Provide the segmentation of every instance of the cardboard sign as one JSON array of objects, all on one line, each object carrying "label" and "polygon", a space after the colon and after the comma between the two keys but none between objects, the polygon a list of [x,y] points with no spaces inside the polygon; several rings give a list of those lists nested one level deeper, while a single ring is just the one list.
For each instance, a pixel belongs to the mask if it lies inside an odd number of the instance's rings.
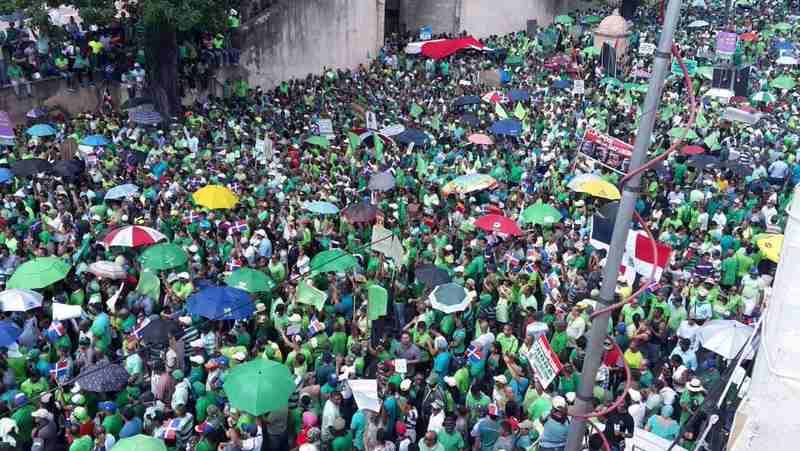
[{"label": "cardboard sign", "polygon": [[574,80],[573,83],[573,93],[577,95],[583,95],[585,91],[585,84],[584,80]]},{"label": "cardboard sign", "polygon": [[381,401],[378,396],[377,383],[377,379],[359,379],[357,380],[350,380],[347,382],[353,394],[354,399],[358,408],[372,411],[376,413],[380,411]]},{"label": "cardboard sign", "polygon": [[642,42],[639,47],[639,53],[643,55],[653,55],[658,47],[656,45],[652,43]]},{"label": "cardboard sign", "polygon": [[535,374],[543,388],[547,388],[557,376],[563,367],[558,357],[553,351],[545,335],[537,338],[528,354],[528,359]]},{"label": "cardboard sign", "polygon": [[734,54],[737,46],[738,36],[736,33],[726,32],[717,32],[716,39],[716,52],[721,55],[729,56]]}]

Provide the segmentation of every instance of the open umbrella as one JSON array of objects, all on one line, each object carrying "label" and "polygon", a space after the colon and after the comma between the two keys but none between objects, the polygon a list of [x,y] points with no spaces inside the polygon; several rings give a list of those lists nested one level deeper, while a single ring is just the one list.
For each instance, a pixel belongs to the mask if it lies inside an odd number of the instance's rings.
[{"label": "open umbrella", "polygon": [[164,344],[169,343],[171,337],[180,337],[183,332],[180,326],[177,322],[160,318],[155,318],[146,323],[138,332],[139,337],[143,342],[151,344]]},{"label": "open umbrella", "polygon": [[364,223],[373,221],[376,217],[378,211],[376,206],[368,202],[361,202],[356,204],[352,204],[346,207],[342,212],[342,216],[350,223]]},{"label": "open umbrella", "polygon": [[520,102],[529,100],[531,96],[528,91],[516,89],[511,89],[508,94],[508,98],[513,102]]},{"label": "open umbrella", "polygon": [[140,434],[134,436],[121,439],[114,444],[113,451],[168,451],[164,440],[151,436]]},{"label": "open umbrella", "polygon": [[694,130],[689,130],[687,132],[686,128],[680,127],[674,127],[667,133],[670,137],[678,139],[683,138],[689,140],[694,140],[698,138],[698,136]]},{"label": "open umbrella", "polygon": [[690,157],[687,162],[687,165],[694,168],[704,170],[709,170],[720,166],[722,162],[719,158],[710,155],[704,154],[698,154]]},{"label": "open umbrella", "polygon": [[390,171],[385,171],[383,172],[377,173],[371,176],[368,184],[368,188],[373,191],[389,191],[395,188],[396,183],[395,178]]},{"label": "open umbrella", "polygon": [[90,273],[100,278],[103,278],[115,280],[122,280],[126,278],[127,274],[124,268],[120,265],[114,262],[105,260],[90,263],[88,270]]},{"label": "open umbrella", "polygon": [[16,342],[16,341],[21,334],[22,330],[17,324],[11,321],[5,320],[0,320],[0,347],[6,347]]},{"label": "open umbrella", "polygon": [[192,197],[195,203],[201,206],[212,210],[217,209],[230,209],[236,206],[239,201],[238,197],[228,188],[220,185],[208,185],[193,193]]},{"label": "open umbrella", "polygon": [[759,249],[768,260],[778,263],[780,259],[780,255],[784,239],[784,234],[761,234],[756,237],[756,243]]},{"label": "open umbrella", "polygon": [[131,225],[118,228],[111,231],[103,238],[102,243],[106,246],[128,247],[133,248],[152,245],[167,239],[165,235],[155,229],[148,227],[136,225]]},{"label": "open umbrella", "polygon": [[345,272],[359,266],[358,261],[354,256],[340,249],[330,249],[318,253],[310,260],[310,268],[314,273],[333,272]]},{"label": "open umbrella", "polygon": [[582,23],[590,25],[599,23],[603,20],[600,16],[596,15],[590,15],[583,17],[581,20]]},{"label": "open umbrella", "polygon": [[55,135],[57,131],[54,127],[48,124],[37,124],[25,130],[27,134],[34,137],[43,137]]},{"label": "open umbrella", "polygon": [[467,138],[470,143],[481,145],[492,145],[493,143],[492,139],[488,136],[480,133],[474,133]]},{"label": "open umbrella", "polygon": [[445,269],[429,264],[428,264],[418,266],[415,270],[415,274],[416,280],[430,288],[445,284],[451,281],[451,278],[449,274]]},{"label": "open umbrella", "polygon": [[413,142],[416,146],[424,146],[431,138],[424,132],[419,130],[413,129],[405,129],[401,134],[396,135],[395,140],[399,143],[407,145]]},{"label": "open umbrella", "polygon": [[197,315],[213,320],[240,320],[248,318],[252,316],[255,310],[255,306],[250,294],[246,291],[241,289],[228,286],[211,286],[200,291],[188,298],[187,303],[187,310],[190,314]]},{"label": "open umbrella", "polygon": [[520,222],[539,225],[551,225],[561,220],[562,216],[561,212],[554,207],[548,204],[544,204],[540,198],[534,205],[528,207],[522,212]]},{"label": "open umbrella", "polygon": [[585,55],[590,56],[598,56],[603,52],[599,48],[592,46],[584,48],[581,52]]},{"label": "open umbrella", "polygon": [[335,205],[329,202],[319,201],[313,201],[309,202],[305,202],[303,205],[303,208],[308,211],[318,214],[324,215],[328,215],[335,214],[339,212],[339,208]]},{"label": "open umbrella", "polygon": [[456,99],[453,103],[453,107],[459,107],[478,104],[480,103],[480,97],[475,95],[471,95],[467,96],[463,96]]},{"label": "open umbrella", "polygon": [[697,332],[699,341],[703,347],[721,356],[726,359],[733,359],[738,355],[753,332],[753,327],[741,323],[733,320],[712,320],[700,327]]},{"label": "open umbrella", "polygon": [[509,99],[503,92],[497,91],[490,91],[483,95],[482,98],[483,101],[489,103],[506,103]]},{"label": "open umbrella", "polygon": [[155,111],[135,111],[130,114],[131,119],[135,124],[149,126],[157,125],[163,121],[161,114]]},{"label": "open umbrella", "polygon": [[774,88],[790,90],[794,88],[796,84],[795,80],[789,76],[784,75],[776,78],[770,83],[770,86]]},{"label": "open umbrella", "polygon": [[623,87],[623,83],[619,80],[615,78],[611,77],[605,77],[600,81],[600,85],[603,86],[607,86],[612,87],[618,89],[622,89]]},{"label": "open umbrella", "polygon": [[753,102],[764,103],[771,103],[776,101],[775,96],[770,93],[766,91],[759,91],[751,96],[750,100]]},{"label": "open umbrella", "polygon": [[750,176],[753,172],[753,167],[744,165],[738,161],[729,160],[724,163],[723,167],[737,176],[744,177]]},{"label": "open umbrella", "polygon": [[516,236],[521,235],[522,231],[515,221],[502,215],[492,214],[482,216],[475,221],[474,225],[476,227],[489,232],[493,232]]},{"label": "open umbrella", "polygon": [[13,180],[14,174],[9,169],[5,168],[0,168],[0,183],[5,183],[10,182],[12,178]]},{"label": "open umbrella", "polygon": [[512,119],[505,119],[497,121],[491,126],[490,130],[493,134],[500,135],[515,136],[519,136],[522,132],[522,124],[520,121]]},{"label": "open umbrella", "polygon": [[119,391],[127,385],[130,375],[124,367],[118,364],[107,362],[89,365],[83,369],[73,382],[80,386],[82,391],[102,393]]},{"label": "open umbrella", "polygon": [[41,307],[43,298],[41,294],[35,291],[27,289],[10,289],[0,292],[0,308],[5,312],[22,312]]},{"label": "open umbrella", "polygon": [[429,300],[432,308],[447,314],[454,313],[466,310],[469,306],[468,291],[463,287],[454,283],[448,283],[436,286],[429,296]]},{"label": "open umbrella", "polygon": [[306,139],[305,143],[319,147],[323,149],[330,149],[330,142],[326,137],[322,136],[313,136]]},{"label": "open umbrella", "polygon": [[574,19],[571,17],[567,15],[559,15],[554,18],[554,23],[558,24],[571,25],[574,23]]},{"label": "open umbrella", "polygon": [[475,127],[479,126],[480,122],[479,118],[474,114],[470,113],[466,113],[462,115],[461,115],[460,119],[464,124]]},{"label": "open umbrella", "polygon": [[689,145],[691,146],[686,146],[681,149],[681,154],[687,156],[697,155],[702,154],[706,151],[703,147],[695,145]]},{"label": "open umbrella", "polygon": [[53,165],[46,160],[37,158],[29,158],[31,159],[16,160],[10,164],[10,169],[12,173],[18,177],[26,177],[33,176],[37,174],[49,172]]},{"label": "open umbrella", "polygon": [[128,183],[113,187],[107,191],[104,197],[105,200],[115,200],[129,198],[135,196],[139,194],[139,187],[134,184]]},{"label": "open umbrella", "polygon": [[250,293],[268,292],[275,288],[276,284],[272,279],[263,272],[252,268],[241,268],[232,272],[225,280],[226,285],[246,291]]},{"label": "open umbrella", "polygon": [[773,25],[772,28],[776,30],[782,32],[790,31],[792,26],[789,23],[785,22],[780,22],[778,23]]},{"label": "open umbrella", "polygon": [[166,270],[178,267],[183,265],[187,262],[188,258],[187,254],[182,248],[175,244],[169,243],[161,243],[149,247],[142,253],[139,259],[142,266],[155,270]]},{"label": "open umbrella", "polygon": [[95,147],[100,146],[104,146],[110,143],[109,142],[108,139],[101,135],[95,134],[97,135],[90,135],[82,139],[80,143],[82,145]]},{"label": "open umbrella", "polygon": [[694,20],[694,21],[688,24],[687,27],[690,28],[699,28],[706,27],[710,25],[709,22],[702,20]]},{"label": "open umbrella", "polygon": [[445,195],[448,195],[452,193],[459,194],[465,194],[486,189],[490,189],[497,186],[497,182],[491,175],[475,173],[476,174],[471,174],[460,176],[452,180],[443,186],[442,190]]},{"label": "open umbrella", "polygon": [[572,89],[573,84],[572,80],[566,79],[559,79],[555,81],[554,81],[552,85],[553,89],[558,89],[567,90]]},{"label": "open umbrella", "polygon": [[54,163],[50,169],[50,171],[53,175],[67,179],[72,179],[76,178],[85,171],[86,166],[83,160],[71,159],[73,160],[60,160]]},{"label": "open umbrella", "polygon": [[581,192],[592,196],[610,200],[618,200],[622,197],[618,188],[609,182],[601,179],[588,179],[579,183],[573,184],[571,180],[570,184],[574,191]]},{"label": "open umbrella", "polygon": [[28,261],[19,266],[8,281],[7,288],[16,288],[37,289],[46,287],[65,278],[70,270],[70,265],[60,258],[56,257],[39,257]]},{"label": "open umbrella", "polygon": [[295,391],[296,387],[293,376],[288,367],[278,362],[261,358],[257,358],[251,361],[238,365],[230,370],[226,375],[223,389],[231,407],[258,416],[268,412],[286,408],[288,404],[290,395]]},{"label": "open umbrella", "polygon": [[750,42],[754,41],[758,39],[758,35],[754,32],[747,32],[740,35],[739,38],[740,39],[745,42]]}]

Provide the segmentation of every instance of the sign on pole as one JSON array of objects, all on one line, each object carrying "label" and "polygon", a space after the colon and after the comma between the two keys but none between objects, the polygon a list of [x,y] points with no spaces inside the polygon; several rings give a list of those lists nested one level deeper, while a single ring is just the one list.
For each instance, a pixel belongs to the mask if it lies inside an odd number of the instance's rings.
[{"label": "sign on pole", "polygon": [[542,335],[537,338],[528,354],[528,359],[532,368],[542,387],[546,389],[562,369],[562,365],[558,357],[552,349],[546,336]]},{"label": "sign on pole", "polygon": [[736,50],[737,45],[738,35],[735,33],[721,31],[717,34],[716,39],[716,50],[718,54],[723,55],[729,56],[734,54]]},{"label": "sign on pole", "polygon": [[419,33],[419,37],[421,41],[426,41],[431,39],[432,37],[432,28],[429,26],[425,26],[420,28]]}]

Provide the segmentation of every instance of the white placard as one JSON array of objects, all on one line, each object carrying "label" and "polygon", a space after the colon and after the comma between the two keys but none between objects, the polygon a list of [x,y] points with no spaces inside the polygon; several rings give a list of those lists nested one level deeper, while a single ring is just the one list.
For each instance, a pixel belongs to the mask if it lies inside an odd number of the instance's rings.
[{"label": "white placard", "polygon": [[398,373],[403,374],[407,373],[407,360],[405,359],[395,359],[394,362],[395,371]]},{"label": "white placard", "polygon": [[639,49],[639,53],[643,55],[650,55],[654,54],[657,47],[655,44],[651,43],[644,42],[640,44]]},{"label": "white placard", "polygon": [[334,132],[332,120],[328,119],[318,119],[317,124],[319,128],[319,134],[323,136],[330,137],[334,136]]},{"label": "white placard", "polygon": [[585,84],[584,80],[574,80],[573,85],[573,93],[577,95],[583,95],[585,92]]},{"label": "white placard", "polygon": [[83,313],[82,307],[79,305],[74,305],[58,303],[52,303],[52,314],[54,320],[61,321],[76,318],[80,318]]},{"label": "white placard", "polygon": [[366,114],[366,123],[367,129],[372,130],[377,130],[378,128],[378,123],[377,118],[374,112],[372,111],[367,111]]},{"label": "white placard", "polygon": [[356,404],[359,409],[363,409],[370,410],[374,412],[380,412],[381,402],[378,396],[377,384],[377,380],[373,379],[359,379],[357,380],[350,380],[347,382],[353,394]]}]

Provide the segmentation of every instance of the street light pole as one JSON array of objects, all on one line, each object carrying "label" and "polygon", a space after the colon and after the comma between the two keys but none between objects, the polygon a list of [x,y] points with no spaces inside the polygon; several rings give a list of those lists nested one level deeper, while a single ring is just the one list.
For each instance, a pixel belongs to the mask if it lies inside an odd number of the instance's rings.
[{"label": "street light pole", "polygon": [[[664,80],[671,66],[671,52],[674,32],[680,16],[681,0],[669,0],[663,27],[655,57],[654,66],[649,86],[630,164],[631,172],[644,164],[651,141],[651,137],[660,102]],[[597,309],[603,308],[613,303],[619,269],[623,256],[633,214],[640,188],[641,175],[635,175],[624,184],[620,203],[605,266],[603,270],[603,280]],[[593,321],[589,333],[587,351],[582,370],[580,386],[577,395],[574,410],[575,414],[587,414],[593,410],[593,390],[603,351],[602,345],[607,334],[610,312],[597,316]],[[575,418],[570,427],[566,451],[581,451],[585,431],[586,419]]]}]

